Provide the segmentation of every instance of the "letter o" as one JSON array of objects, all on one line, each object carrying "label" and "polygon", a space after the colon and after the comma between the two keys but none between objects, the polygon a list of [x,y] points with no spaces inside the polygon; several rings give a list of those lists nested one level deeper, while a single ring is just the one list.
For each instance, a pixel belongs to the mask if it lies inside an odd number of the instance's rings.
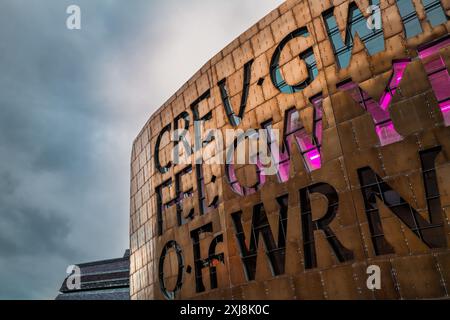
[{"label": "letter o", "polygon": [[[162,292],[166,299],[170,300],[174,300],[177,292],[181,289],[182,285],[183,274],[184,268],[184,261],[182,253],[182,249],[180,247],[177,242],[172,240],[172,241],[167,242],[162,251],[159,262],[159,278],[160,288]],[[164,278],[164,265],[165,257],[168,251],[173,248],[175,249],[177,257],[178,263],[178,271],[176,284],[174,289],[170,291],[166,288]]]}]

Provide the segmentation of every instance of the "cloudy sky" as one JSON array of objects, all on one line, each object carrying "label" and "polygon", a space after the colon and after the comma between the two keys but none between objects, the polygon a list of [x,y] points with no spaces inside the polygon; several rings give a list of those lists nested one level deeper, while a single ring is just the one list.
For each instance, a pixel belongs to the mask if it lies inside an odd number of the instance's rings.
[{"label": "cloudy sky", "polygon": [[[123,0],[0,0],[0,299],[50,299],[55,298],[68,264],[119,257],[128,246],[129,182],[129,162],[132,141],[151,114],[209,59],[245,30],[282,2],[278,0]],[[82,29],[78,31],[66,29],[66,8],[72,4],[79,5],[82,13]]]}]

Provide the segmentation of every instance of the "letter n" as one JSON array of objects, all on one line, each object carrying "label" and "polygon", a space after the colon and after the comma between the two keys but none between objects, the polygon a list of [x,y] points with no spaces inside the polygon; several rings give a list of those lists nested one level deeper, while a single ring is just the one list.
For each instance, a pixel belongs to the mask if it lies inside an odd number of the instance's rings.
[{"label": "letter n", "polygon": [[369,167],[363,168],[358,170],[359,178],[367,216],[372,237],[373,244],[376,255],[382,255],[395,253],[394,249],[385,238],[381,219],[377,202],[377,198],[385,205],[424,243],[430,248],[444,248],[447,246],[445,232],[443,227],[444,223],[435,167],[435,161],[442,148],[440,146],[420,153],[427,205],[430,219],[428,221],[424,218],[392,188]]}]

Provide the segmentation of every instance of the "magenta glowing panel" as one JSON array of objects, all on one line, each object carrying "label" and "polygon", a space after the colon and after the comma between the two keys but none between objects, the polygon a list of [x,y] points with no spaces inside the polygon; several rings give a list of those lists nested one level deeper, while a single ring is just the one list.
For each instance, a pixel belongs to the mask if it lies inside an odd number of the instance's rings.
[{"label": "magenta glowing panel", "polygon": [[271,147],[271,151],[272,157],[277,169],[277,173],[279,182],[283,183],[289,180],[290,168],[290,161],[289,154],[286,149],[284,152],[280,152],[280,149],[277,143],[272,143]]},{"label": "magenta glowing panel", "polygon": [[443,115],[445,125],[448,126],[450,126],[450,100],[447,101],[440,104],[440,108]]},{"label": "magenta glowing panel", "polygon": [[382,124],[376,126],[376,132],[380,140],[382,146],[383,145],[384,146],[392,144],[400,141],[403,139],[397,132],[391,120],[389,122]]},{"label": "magenta glowing panel", "polygon": [[315,133],[316,141],[317,139],[319,145],[322,145],[323,131],[323,121],[321,120],[317,122],[316,121],[315,127],[314,129]]},{"label": "magenta glowing panel", "polygon": [[440,106],[442,111],[446,113],[450,112],[450,101],[449,101],[442,103]]},{"label": "magenta glowing panel", "polygon": [[450,76],[446,66],[445,62],[439,52],[442,49],[450,46],[450,38],[447,38],[425,49],[419,51],[419,55],[421,59],[425,60],[425,69],[434,92],[439,104],[440,109],[442,113],[445,125],[450,127]]},{"label": "magenta glowing panel", "polygon": [[438,50],[445,48],[450,45],[450,37],[447,37],[447,38],[443,40],[438,42],[432,46],[430,46],[427,48],[420,50],[419,51],[419,55],[421,59],[425,59],[429,57],[434,55],[440,51]]},{"label": "magenta glowing panel", "polygon": [[278,166],[279,171],[278,175],[280,181],[287,181],[289,178],[289,154],[292,154],[291,146],[294,141],[300,151],[308,171],[311,172],[321,168],[321,164],[320,147],[322,143],[323,131],[323,123],[322,96],[311,100],[314,110],[313,134],[308,133],[301,120],[298,111],[294,109],[288,113],[287,127],[285,139],[289,153],[283,154],[279,157]]},{"label": "magenta glowing panel", "polygon": [[226,166],[226,170],[228,181],[229,179],[229,184],[234,192],[242,196],[244,195],[244,193],[243,189],[238,180],[236,175],[235,168],[233,164],[230,164]]},{"label": "magenta glowing panel", "polygon": [[244,195],[243,189],[242,188],[239,182],[234,182],[236,183],[231,184],[233,191],[238,194],[242,196]]},{"label": "magenta glowing panel", "polygon": [[280,182],[285,182],[289,180],[290,168],[290,162],[289,160],[278,164],[277,170],[278,168],[278,177]]},{"label": "magenta glowing panel", "polygon": [[437,72],[429,76],[430,83],[432,84],[433,90],[438,101],[443,101],[450,98],[450,78],[448,73],[446,69],[441,71]]},{"label": "magenta glowing panel", "polygon": [[383,94],[379,104],[382,110],[386,111],[391,104],[393,98],[400,83],[403,78],[406,68],[410,62],[410,60],[404,60],[398,61],[393,63],[393,74],[391,78],[389,83],[388,88]]},{"label": "magenta glowing panel", "polygon": [[311,172],[317,170],[321,168],[321,156],[320,152],[318,148],[315,148],[315,149],[311,151],[304,154],[304,159],[308,169]]},{"label": "magenta glowing panel", "polygon": [[310,134],[307,133],[305,129],[301,129],[296,135],[295,134],[298,145],[299,146],[301,151],[304,152],[308,150],[313,149],[315,145],[314,144],[312,139],[311,138]]}]

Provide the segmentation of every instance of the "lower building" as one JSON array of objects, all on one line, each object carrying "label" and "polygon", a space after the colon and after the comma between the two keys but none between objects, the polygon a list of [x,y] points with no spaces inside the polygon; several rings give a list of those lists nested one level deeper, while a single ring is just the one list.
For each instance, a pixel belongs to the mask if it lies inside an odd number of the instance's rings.
[{"label": "lower building", "polygon": [[69,285],[72,277],[77,276],[75,272],[66,277],[60,289],[60,293],[55,300],[130,300],[129,283],[129,250],[126,250],[124,256],[121,258],[85,263],[76,265],[76,269],[79,273],[79,285],[74,285],[74,289],[68,288],[73,286]]}]

